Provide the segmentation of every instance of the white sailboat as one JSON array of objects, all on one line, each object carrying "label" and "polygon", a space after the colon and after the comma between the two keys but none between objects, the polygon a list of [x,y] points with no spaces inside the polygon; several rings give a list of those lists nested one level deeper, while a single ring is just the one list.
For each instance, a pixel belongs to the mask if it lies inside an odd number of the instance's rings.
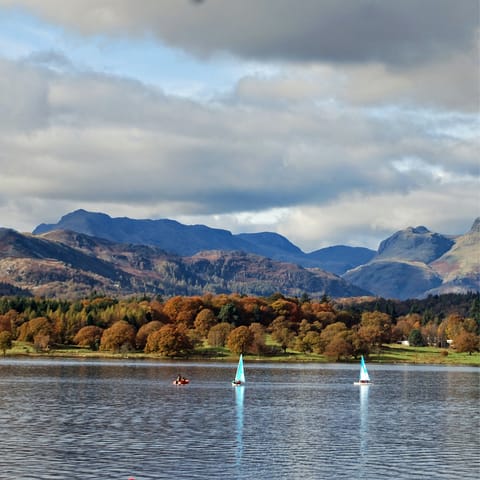
[{"label": "white sailboat", "polygon": [[360,369],[360,373],[359,380],[353,383],[356,385],[368,385],[372,384],[372,383],[370,379],[363,355],[361,356]]},{"label": "white sailboat", "polygon": [[243,360],[243,356],[241,353],[240,356],[236,371],[235,378],[232,382],[233,387],[234,386],[241,386],[245,384],[245,378]]}]

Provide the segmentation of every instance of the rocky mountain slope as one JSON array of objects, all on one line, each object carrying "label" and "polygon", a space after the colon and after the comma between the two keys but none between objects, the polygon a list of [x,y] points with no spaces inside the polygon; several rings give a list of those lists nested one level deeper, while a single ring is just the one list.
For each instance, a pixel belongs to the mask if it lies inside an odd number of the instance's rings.
[{"label": "rocky mountain slope", "polygon": [[455,238],[450,238],[430,231],[422,226],[414,228],[410,227],[396,233],[381,243],[377,254],[372,260],[345,273],[341,276],[349,282],[385,298],[397,298],[402,299],[420,297],[440,293],[457,293],[480,290],[480,219],[476,219],[470,231]]},{"label": "rocky mountain slope", "polygon": [[266,296],[278,292],[294,296],[307,293],[313,297],[319,297],[325,294],[334,297],[365,295],[367,291],[350,285],[338,276],[316,269],[309,270],[294,264],[278,262],[257,255],[235,251],[230,252],[212,251],[185,257],[169,254],[155,246],[127,244],[122,244],[71,231],[59,230],[39,235],[25,235],[9,229],[0,229],[0,281],[36,295],[74,298],[88,295],[94,290],[112,295],[157,294],[168,296],[201,294],[205,292],[218,293],[240,293]]},{"label": "rocky mountain slope", "polygon": [[442,284],[431,293],[449,293],[462,292],[466,290],[471,290],[475,291],[480,289],[480,218],[477,218],[472,226],[471,230],[465,234],[460,236],[456,239],[452,248],[431,263],[430,266],[443,280]]},{"label": "rocky mountain slope", "polygon": [[[127,293],[144,289],[149,292],[192,294],[205,290],[216,292],[232,291],[265,295],[278,290],[293,295],[304,293],[314,295],[325,292],[332,296],[350,296],[366,292],[386,298],[418,298],[437,293],[480,291],[480,219],[476,220],[468,233],[454,237],[432,232],[423,226],[411,227],[398,231],[380,243],[378,251],[358,247],[334,246],[306,253],[282,236],[271,232],[254,233],[234,235],[230,232],[201,225],[184,225],[172,220],[138,220],[126,218],[112,218],[104,214],[78,210],[64,216],[57,224],[38,226],[31,235],[0,247],[0,264],[15,263],[0,271],[0,281],[8,281],[8,272],[25,272],[25,281],[14,284],[22,288],[34,288],[38,291],[68,290],[94,288]],[[50,279],[57,278],[58,286],[40,287],[42,270]],[[33,240],[54,241],[59,251],[47,243],[32,244]],[[66,279],[73,279],[77,286],[65,286]],[[7,260],[8,249],[16,253]],[[27,275],[29,267],[38,273]],[[30,275],[31,286],[26,279]],[[79,251],[89,258],[81,257]]]},{"label": "rocky mountain slope", "polygon": [[[32,233],[36,235],[55,230],[69,230],[109,240],[114,242],[156,246],[167,252],[182,256],[190,256],[206,250],[239,251],[260,255],[278,261],[293,263],[306,267],[314,267],[340,274],[351,268],[365,263],[367,258],[375,254],[374,250],[345,246],[331,247],[310,253],[305,253],[283,236],[272,232],[233,234],[226,230],[212,228],[202,225],[185,225],[169,219],[151,220],[142,220],[126,218],[113,218],[103,213],[88,212],[84,210],[77,210],[64,216],[55,224],[40,224]],[[337,250],[331,248],[342,248],[341,256]]]}]

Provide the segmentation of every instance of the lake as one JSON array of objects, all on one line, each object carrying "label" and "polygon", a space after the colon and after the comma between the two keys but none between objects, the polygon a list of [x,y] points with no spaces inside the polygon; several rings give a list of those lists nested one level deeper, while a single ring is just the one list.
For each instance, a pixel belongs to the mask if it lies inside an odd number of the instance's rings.
[{"label": "lake", "polygon": [[[477,479],[480,471],[479,368],[470,367],[368,365],[373,385],[360,387],[352,385],[358,376],[358,366],[339,364],[279,364],[245,360],[247,384],[244,388],[230,386],[237,366],[231,363],[210,363],[44,359],[9,359],[0,359],[0,478],[13,480],[88,479],[104,480],[201,479],[275,480],[280,479]],[[172,381],[180,372],[192,381],[188,386],[174,386]]]}]

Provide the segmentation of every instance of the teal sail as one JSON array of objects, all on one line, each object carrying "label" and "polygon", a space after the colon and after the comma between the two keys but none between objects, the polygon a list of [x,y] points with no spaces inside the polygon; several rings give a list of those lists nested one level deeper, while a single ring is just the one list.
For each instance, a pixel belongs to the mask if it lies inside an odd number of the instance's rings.
[{"label": "teal sail", "polygon": [[244,384],[245,382],[245,378],[243,362],[243,356],[241,353],[239,360],[236,372],[234,383],[237,384]]},{"label": "teal sail", "polygon": [[368,372],[364,359],[363,355],[361,356],[360,373],[360,382],[365,383],[366,383],[370,382],[370,378]]}]

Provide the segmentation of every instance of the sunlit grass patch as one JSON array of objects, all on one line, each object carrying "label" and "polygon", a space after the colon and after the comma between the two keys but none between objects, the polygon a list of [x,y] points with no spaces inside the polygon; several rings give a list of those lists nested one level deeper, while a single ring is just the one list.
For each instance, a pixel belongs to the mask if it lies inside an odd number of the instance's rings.
[{"label": "sunlit grass patch", "polygon": [[475,352],[470,355],[467,353],[458,353],[453,348],[421,347],[411,347],[402,345],[392,344],[387,346],[383,346],[379,353],[373,353],[369,355],[369,362],[388,363],[417,363],[422,364],[469,365],[480,366],[480,352]]}]

